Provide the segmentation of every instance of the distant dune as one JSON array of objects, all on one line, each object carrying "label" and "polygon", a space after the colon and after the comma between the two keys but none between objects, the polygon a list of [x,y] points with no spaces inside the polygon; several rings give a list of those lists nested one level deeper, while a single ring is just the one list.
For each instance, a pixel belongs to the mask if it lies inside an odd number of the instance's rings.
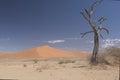
[{"label": "distant dune", "polygon": [[61,50],[48,46],[41,46],[39,47],[33,48],[31,49],[16,53],[11,54],[1,53],[0,54],[0,58],[7,58],[20,59],[35,58],[53,58],[68,57],[83,57],[87,56],[87,54],[83,52],[77,52],[67,51]]}]

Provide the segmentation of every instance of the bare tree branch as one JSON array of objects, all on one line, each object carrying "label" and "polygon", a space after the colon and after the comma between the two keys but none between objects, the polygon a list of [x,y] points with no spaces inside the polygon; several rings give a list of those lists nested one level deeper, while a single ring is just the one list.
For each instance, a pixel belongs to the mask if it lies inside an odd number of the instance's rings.
[{"label": "bare tree branch", "polygon": [[81,14],[85,19],[85,20],[89,21],[89,20],[82,11]]},{"label": "bare tree branch", "polygon": [[104,38],[101,33],[100,36],[103,40]]},{"label": "bare tree branch", "polygon": [[86,13],[89,17],[90,19],[90,14],[88,10],[85,8],[84,9]]},{"label": "bare tree branch", "polygon": [[96,8],[96,5],[101,3],[103,0],[97,0],[97,1],[93,3],[91,7],[90,13],[92,16],[95,6]]},{"label": "bare tree branch", "polygon": [[107,33],[108,34],[109,34],[109,30],[108,29],[103,27],[102,29],[101,27],[101,30],[105,30]]},{"label": "bare tree branch", "polygon": [[101,23],[103,22],[108,19],[105,19],[107,18],[102,17],[98,20],[99,24],[103,24]]},{"label": "bare tree branch", "polygon": [[81,33],[82,36],[80,37],[84,37],[86,34],[94,32],[95,31],[87,31],[89,32]]}]

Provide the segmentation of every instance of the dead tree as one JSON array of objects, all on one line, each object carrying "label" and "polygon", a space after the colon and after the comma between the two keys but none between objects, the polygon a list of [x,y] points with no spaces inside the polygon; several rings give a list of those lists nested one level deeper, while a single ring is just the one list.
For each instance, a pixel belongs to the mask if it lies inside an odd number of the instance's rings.
[{"label": "dead tree", "polygon": [[103,38],[103,36],[99,33],[103,30],[104,30],[109,34],[108,28],[107,30],[102,24],[106,19],[107,18],[102,17],[98,20],[98,24],[96,25],[93,20],[93,17],[94,9],[96,6],[97,5],[101,3],[102,1],[103,0],[98,0],[92,4],[90,8],[91,9],[84,8],[84,12],[81,12],[81,14],[83,17],[87,22],[91,28],[93,30],[83,33],[81,33],[82,36],[80,37],[84,37],[86,34],[93,33],[94,35],[94,46],[92,54],[91,61],[93,63],[97,63],[97,56],[99,49],[99,36]]}]

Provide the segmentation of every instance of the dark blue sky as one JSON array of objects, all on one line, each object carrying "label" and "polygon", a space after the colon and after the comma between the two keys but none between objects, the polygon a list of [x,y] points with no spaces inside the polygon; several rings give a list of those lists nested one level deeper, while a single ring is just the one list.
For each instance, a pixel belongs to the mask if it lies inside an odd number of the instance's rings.
[{"label": "dark blue sky", "polygon": [[[16,52],[35,47],[45,45],[47,45],[62,49],[73,50],[91,51],[92,47],[92,35],[89,35],[82,39],[80,35],[81,32],[89,31],[90,29],[89,25],[85,22],[84,18],[80,15],[80,11],[84,11],[83,10],[84,7],[89,8],[89,6],[96,0],[0,0],[0,51],[3,52]],[[101,48],[103,43],[107,40],[110,40],[104,46],[109,45],[115,45],[115,39],[120,45],[120,26],[119,28],[120,22],[120,2],[109,0],[104,0],[101,4],[96,7],[94,15],[95,20],[99,19],[102,16],[106,17],[107,19],[104,24],[106,28],[110,29],[110,33],[111,34],[107,35],[103,31],[103,34],[105,38],[104,40],[101,39]]]}]

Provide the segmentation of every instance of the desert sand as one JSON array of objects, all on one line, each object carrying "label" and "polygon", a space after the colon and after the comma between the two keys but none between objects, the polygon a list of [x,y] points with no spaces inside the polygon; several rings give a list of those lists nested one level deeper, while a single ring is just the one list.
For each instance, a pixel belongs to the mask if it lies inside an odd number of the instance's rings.
[{"label": "desert sand", "polygon": [[53,59],[41,59],[37,60],[33,59],[20,60],[10,59],[1,59],[0,62],[0,79],[8,79],[25,80],[118,80],[118,71],[117,67],[103,66],[90,67],[90,66],[87,62],[85,58],[55,58]]},{"label": "desert sand", "polygon": [[[15,53],[11,55],[5,54],[4,53],[0,54],[0,79],[3,80],[11,79],[12,80],[118,80],[118,67],[114,66],[101,65],[93,67],[89,65],[89,64],[86,57],[88,56],[84,53],[74,52],[65,51],[57,49],[47,46],[43,46],[41,47],[33,48],[28,50],[17,53]],[[43,53],[45,54],[42,54]]]}]

